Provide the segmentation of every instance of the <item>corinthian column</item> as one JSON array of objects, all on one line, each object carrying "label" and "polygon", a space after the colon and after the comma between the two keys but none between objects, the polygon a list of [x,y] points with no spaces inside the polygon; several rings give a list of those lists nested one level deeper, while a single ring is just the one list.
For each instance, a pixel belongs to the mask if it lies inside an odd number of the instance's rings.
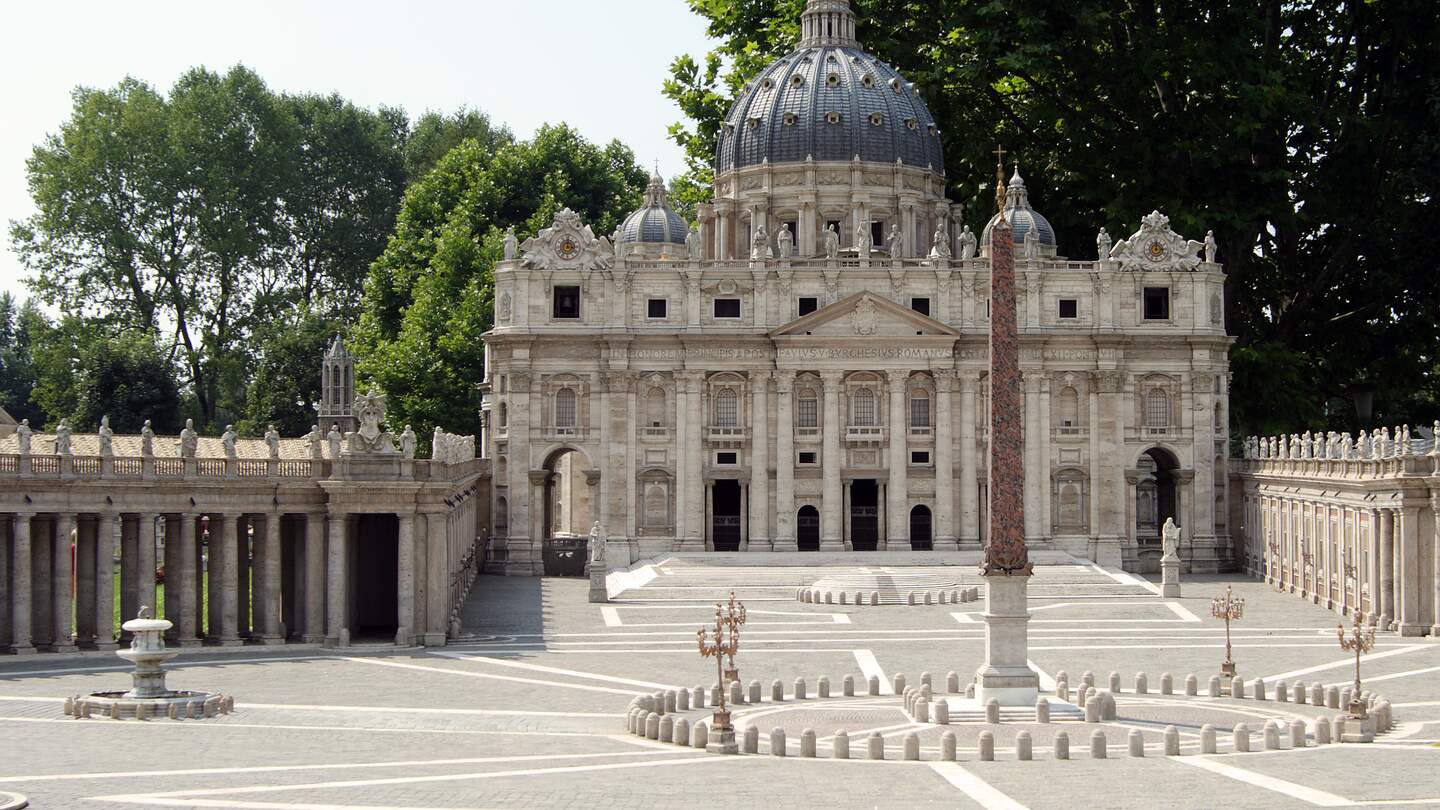
[{"label": "corinthian column", "polygon": [[11,563],[11,575],[13,586],[10,593],[11,605],[10,616],[12,624],[12,652],[17,655],[33,655],[37,651],[32,642],[32,543],[31,522],[33,515],[28,513],[17,513],[14,517],[14,536],[13,557]]},{"label": "corinthian column", "polygon": [[769,384],[769,375],[762,373],[752,379],[752,401],[750,425],[751,449],[750,467],[751,473],[748,496],[749,512],[749,528],[747,549],[770,550],[771,540],[769,527],[768,464],[768,412],[767,391]]},{"label": "corinthian column", "polygon": [[953,474],[954,456],[954,444],[952,434],[952,390],[955,379],[954,372],[948,369],[938,370],[935,376],[936,385],[935,442],[935,491],[936,495],[935,530],[936,549],[949,549],[957,547],[957,539],[955,529],[955,496]]},{"label": "corinthian column", "polygon": [[887,508],[889,529],[884,550],[891,542],[903,550],[909,547],[908,498],[908,450],[907,421],[905,415],[905,397],[908,374],[903,371],[888,371],[889,417],[889,472]]},{"label": "corinthian column", "polygon": [[71,652],[77,649],[74,638],[73,615],[73,602],[74,588],[72,546],[76,532],[76,515],[69,513],[60,513],[55,519],[52,565],[52,601],[53,637],[52,648],[54,652]]},{"label": "corinthian column", "polygon": [[776,461],[776,536],[774,546],[776,551],[797,551],[794,491],[794,465],[795,461],[794,438],[793,393],[794,376],[792,372],[775,372],[777,406]]},{"label": "corinthian column", "polygon": [[822,374],[824,396],[823,437],[822,522],[821,551],[840,551],[844,550],[843,529],[844,512],[842,502],[841,469],[843,465],[840,437],[842,429],[839,404],[841,381],[841,372],[827,371]]}]

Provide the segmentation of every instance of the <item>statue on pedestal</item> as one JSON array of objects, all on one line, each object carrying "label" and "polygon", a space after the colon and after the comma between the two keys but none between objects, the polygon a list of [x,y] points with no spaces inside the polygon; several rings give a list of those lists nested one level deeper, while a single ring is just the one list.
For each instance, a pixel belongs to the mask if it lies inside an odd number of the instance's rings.
[{"label": "statue on pedestal", "polygon": [[238,438],[233,425],[227,425],[225,430],[221,437],[225,458],[234,460],[237,456],[236,443]]},{"label": "statue on pedestal", "polygon": [[[935,259],[950,259],[953,255],[945,222],[942,219],[937,225],[937,229],[933,237],[930,258]],[[962,237],[962,247],[963,245],[963,235]]]},{"label": "statue on pedestal", "polygon": [[347,438],[349,443],[348,449],[353,453],[396,454],[395,437],[390,432],[382,430],[381,425],[386,412],[385,397],[373,391],[355,398],[354,411],[359,422],[359,429],[349,434]]},{"label": "statue on pedestal", "polygon": [[23,419],[17,428],[16,432],[18,451],[20,455],[30,455],[33,431],[29,425],[28,419]]},{"label": "statue on pedestal", "polygon": [[1023,239],[1023,243],[1024,257],[1028,260],[1034,260],[1040,258],[1040,244],[1037,231],[1033,226],[1027,229]]},{"label": "statue on pedestal", "polygon": [[689,230],[686,236],[686,242],[688,257],[691,261],[697,261],[701,260],[703,252],[700,236],[697,230],[692,226]]},{"label": "statue on pedestal", "polygon": [[63,456],[71,454],[71,440],[72,432],[65,420],[62,419],[56,429],[55,438],[55,454]]},{"label": "statue on pedestal", "polygon": [[280,437],[274,425],[269,425],[267,430],[264,435],[264,440],[269,450],[269,457],[277,460],[280,456]]},{"label": "statue on pedestal", "polygon": [[319,460],[323,458],[323,445],[322,447],[323,436],[318,425],[312,425],[310,432],[306,434],[305,438],[310,455],[313,460]]},{"label": "statue on pedestal", "polygon": [[196,454],[198,443],[198,434],[193,427],[193,419],[187,419],[185,425],[180,434],[178,445],[181,456],[185,458],[194,458]]},{"label": "statue on pedestal", "polygon": [[1114,241],[1103,226],[1099,231],[1096,239],[1098,260],[1104,261],[1108,259]]},{"label": "statue on pedestal", "polygon": [[904,258],[905,252],[904,235],[898,223],[892,225],[887,238],[886,247],[892,259],[899,259]]},{"label": "statue on pedestal", "polygon": [[153,456],[153,445],[155,434],[152,427],[151,420],[146,419],[141,431],[141,453],[143,457],[149,457]]},{"label": "statue on pedestal", "polygon": [[1180,541],[1180,529],[1174,522],[1173,517],[1168,517],[1162,529],[1162,545],[1163,553],[1161,561],[1161,571],[1162,575],[1161,592],[1162,598],[1178,598],[1181,594],[1179,575],[1181,560],[1178,553]]},{"label": "statue on pedestal", "polygon": [[964,225],[959,237],[961,252],[960,258],[964,260],[974,259],[978,246],[978,239],[969,228],[968,225]]},{"label": "statue on pedestal", "polygon": [[751,261],[763,261],[772,258],[771,252],[769,246],[769,238],[768,231],[762,223],[755,231],[752,241]]},{"label": "statue on pedestal", "polygon": [[834,259],[838,257],[839,247],[839,236],[835,225],[828,226],[824,233],[824,245],[825,257],[828,259]]},{"label": "statue on pedestal", "polygon": [[1217,243],[1214,236],[1213,230],[1208,230],[1203,243],[1204,247],[1204,258],[1207,263],[1214,263],[1216,259],[1217,249]]},{"label": "statue on pedestal", "polygon": [[342,436],[338,428],[338,424],[333,424],[326,436],[332,460],[338,460],[341,454]]},{"label": "statue on pedestal", "polygon": [[404,429],[401,435],[400,440],[402,455],[407,459],[414,459],[416,455],[416,451],[418,440],[411,426],[407,424]]},{"label": "statue on pedestal", "polygon": [[507,230],[503,242],[503,256],[505,260],[514,260],[518,255],[518,240],[515,233],[514,227],[510,226]]},{"label": "statue on pedestal", "polygon": [[103,457],[113,456],[113,431],[110,426],[108,415],[102,417],[98,432],[99,450],[99,454]]},{"label": "statue on pedestal", "polygon": [[1178,559],[1178,553],[1181,534],[1181,530],[1175,523],[1173,517],[1167,517],[1162,530],[1162,546],[1164,559]]}]

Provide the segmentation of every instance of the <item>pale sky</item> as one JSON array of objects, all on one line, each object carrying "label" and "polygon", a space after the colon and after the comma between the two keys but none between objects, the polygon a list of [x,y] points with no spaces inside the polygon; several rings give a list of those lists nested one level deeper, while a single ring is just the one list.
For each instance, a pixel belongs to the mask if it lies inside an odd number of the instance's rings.
[{"label": "pale sky", "polygon": [[659,92],[670,62],[679,53],[701,54],[709,48],[702,20],[689,12],[684,0],[491,0],[406,2],[368,0],[223,3],[143,0],[138,3],[24,0],[6,5],[0,34],[0,212],[5,237],[0,252],[0,288],[21,292],[25,272],[9,248],[8,223],[32,214],[23,168],[32,148],[67,118],[74,86],[111,87],[128,73],[166,93],[183,71],[198,64],[219,71],[241,62],[251,67],[276,91],[337,93],[365,107],[401,106],[414,117],[427,110],[451,111],[465,104],[482,110],[524,137],[544,123],[566,121],[596,143],[618,138],[634,149],[642,165],[658,162],[667,178],[684,169],[682,152],[664,134],[681,113]]}]

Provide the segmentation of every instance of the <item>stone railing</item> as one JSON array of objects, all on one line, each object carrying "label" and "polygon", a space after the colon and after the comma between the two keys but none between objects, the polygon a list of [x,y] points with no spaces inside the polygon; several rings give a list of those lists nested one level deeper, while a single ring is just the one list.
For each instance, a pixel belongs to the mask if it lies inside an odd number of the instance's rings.
[{"label": "stone railing", "polygon": [[71,456],[0,454],[0,478],[104,480],[195,479],[307,479],[327,476],[329,472],[329,462],[323,460],[233,459],[154,457]]}]

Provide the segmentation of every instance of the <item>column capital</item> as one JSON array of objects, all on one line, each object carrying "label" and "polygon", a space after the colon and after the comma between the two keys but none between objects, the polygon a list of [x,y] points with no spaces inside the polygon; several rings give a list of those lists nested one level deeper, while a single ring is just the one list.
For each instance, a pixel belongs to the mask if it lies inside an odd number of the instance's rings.
[{"label": "column capital", "polygon": [[[787,395],[792,393],[796,379],[796,372],[789,370],[777,370],[770,372],[770,380],[776,385],[777,394]],[[1437,500],[1437,508],[1440,508],[1440,500]]]},{"label": "column capital", "polygon": [[887,384],[892,393],[903,392],[910,375],[910,370],[892,369],[884,371]]},{"label": "column capital", "polygon": [[932,369],[932,376],[934,376],[937,393],[949,393],[953,391],[957,378],[955,370],[950,368]]},{"label": "column capital", "polygon": [[838,392],[844,377],[844,372],[833,370],[826,370],[819,373],[826,393]]}]

